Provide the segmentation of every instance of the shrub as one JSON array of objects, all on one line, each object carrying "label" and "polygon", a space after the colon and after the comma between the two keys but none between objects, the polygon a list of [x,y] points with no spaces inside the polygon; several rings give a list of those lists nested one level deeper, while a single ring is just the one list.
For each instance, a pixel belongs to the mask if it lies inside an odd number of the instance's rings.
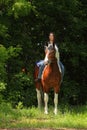
[{"label": "shrub", "polygon": [[33,79],[26,74],[27,73],[22,72],[13,76],[9,85],[10,85],[9,88],[8,100],[11,102],[12,102],[13,106],[15,106],[20,102],[22,102],[24,106],[31,106],[36,105],[36,93],[33,82]]}]

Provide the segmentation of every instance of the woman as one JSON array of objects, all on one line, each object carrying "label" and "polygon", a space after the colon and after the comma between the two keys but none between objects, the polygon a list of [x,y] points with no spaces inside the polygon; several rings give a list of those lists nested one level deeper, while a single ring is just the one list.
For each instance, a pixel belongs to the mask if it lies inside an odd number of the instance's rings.
[{"label": "woman", "polygon": [[[56,54],[55,55],[57,59],[58,63],[57,61],[59,69],[62,74],[62,67],[61,69],[60,64],[59,51],[57,45],[55,43],[55,36],[53,32],[50,32],[49,35],[49,41],[45,47],[50,45],[51,43],[54,47],[55,45]],[[46,56],[45,59],[42,61],[36,64],[39,66],[39,72],[37,80],[36,78],[35,81],[40,81],[42,74],[44,68],[47,63],[48,65],[48,58]],[[63,69],[63,73],[64,73],[64,67]],[[63,65],[62,66],[63,68]],[[63,75],[64,75],[65,74],[63,74]]]}]

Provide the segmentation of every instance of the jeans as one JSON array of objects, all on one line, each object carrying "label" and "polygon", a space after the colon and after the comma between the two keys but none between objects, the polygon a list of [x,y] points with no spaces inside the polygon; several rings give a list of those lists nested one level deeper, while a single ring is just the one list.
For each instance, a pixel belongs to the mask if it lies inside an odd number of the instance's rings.
[{"label": "jeans", "polygon": [[64,66],[60,60],[59,63],[61,70],[62,76],[64,76]]},{"label": "jeans", "polygon": [[44,69],[45,65],[44,62],[39,68],[38,79],[41,79],[42,73]]},{"label": "jeans", "polygon": [[42,73],[44,69],[45,66],[44,61],[45,60],[42,60],[36,63],[39,68],[38,79],[41,79]]},{"label": "jeans", "polygon": [[64,66],[61,61],[59,61],[59,65],[60,65],[62,78],[61,83],[63,81],[64,73],[65,69]]}]

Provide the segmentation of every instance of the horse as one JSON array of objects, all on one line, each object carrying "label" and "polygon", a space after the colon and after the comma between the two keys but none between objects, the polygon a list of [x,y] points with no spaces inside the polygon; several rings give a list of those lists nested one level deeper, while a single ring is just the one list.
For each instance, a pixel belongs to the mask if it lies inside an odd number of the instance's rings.
[{"label": "horse", "polygon": [[[57,61],[58,62],[55,56],[55,52],[56,52],[55,48],[53,46],[49,46],[47,49],[46,47],[45,56],[47,56],[48,60],[48,63],[45,67],[43,71],[41,81],[39,82],[35,82],[35,83],[37,94],[38,108],[42,107],[41,106],[41,91],[40,91],[41,89],[44,93],[44,102],[45,106],[44,111],[45,114],[48,114],[48,103],[49,97],[48,99],[48,94],[51,88],[52,89],[53,87],[54,91],[54,107],[55,105],[54,109],[54,113],[56,116],[57,112],[58,100],[58,96],[60,89],[62,76],[61,78],[61,71],[60,73],[58,65]],[[37,78],[38,76],[39,68],[36,64],[35,69],[34,78]]]}]

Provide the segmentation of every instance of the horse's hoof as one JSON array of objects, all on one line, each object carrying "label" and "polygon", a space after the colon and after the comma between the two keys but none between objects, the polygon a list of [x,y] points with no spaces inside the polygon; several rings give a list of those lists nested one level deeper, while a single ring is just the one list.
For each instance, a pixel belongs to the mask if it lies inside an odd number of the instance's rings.
[{"label": "horse's hoof", "polygon": [[53,113],[56,115],[57,115],[57,113]]},{"label": "horse's hoof", "polygon": [[54,110],[54,114],[57,115],[57,110]]},{"label": "horse's hoof", "polygon": [[45,110],[44,114],[48,115],[48,112],[46,111]]}]

